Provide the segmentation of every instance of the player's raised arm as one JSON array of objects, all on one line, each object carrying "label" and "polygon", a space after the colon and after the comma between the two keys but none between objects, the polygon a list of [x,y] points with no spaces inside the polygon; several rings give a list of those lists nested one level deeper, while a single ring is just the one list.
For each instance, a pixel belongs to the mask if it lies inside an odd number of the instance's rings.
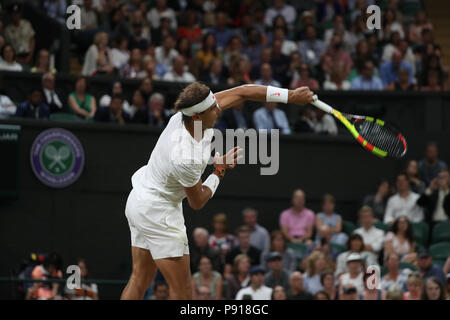
[{"label": "player's raised arm", "polygon": [[256,85],[244,85],[215,93],[219,105],[222,110],[225,110],[237,105],[247,100],[253,101],[270,102],[290,103],[302,105],[312,102],[314,93],[307,87],[302,87],[292,90],[270,86]]}]

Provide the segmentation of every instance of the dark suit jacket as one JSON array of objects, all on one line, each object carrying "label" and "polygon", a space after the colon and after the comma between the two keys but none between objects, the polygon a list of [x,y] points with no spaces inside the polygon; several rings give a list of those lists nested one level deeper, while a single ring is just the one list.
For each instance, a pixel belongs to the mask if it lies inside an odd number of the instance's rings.
[{"label": "dark suit jacket", "polygon": [[193,243],[190,248],[191,271],[192,275],[193,274],[198,271],[198,267],[200,262],[200,260],[203,256],[207,256],[211,261],[213,269],[221,273],[223,272],[224,267],[221,261],[220,253],[216,250],[212,248],[208,245],[204,248],[199,248]]},{"label": "dark suit jacket", "polygon": [[[117,122],[117,121],[111,113],[109,107],[105,106],[103,107],[99,107],[96,112],[94,117],[94,121],[103,122],[108,122],[112,123]],[[131,119],[128,113],[124,111],[122,111],[122,116],[125,122],[127,123],[131,121]]]},{"label": "dark suit jacket", "polygon": [[205,82],[203,83],[217,85],[226,84],[226,78],[225,78],[222,73],[218,78],[218,83],[212,83],[212,80],[211,75],[209,70],[208,70],[200,77],[200,81]]},{"label": "dark suit jacket", "polygon": [[149,110],[147,106],[145,106],[140,109],[136,111],[132,120],[133,123],[147,124],[148,125],[156,127],[160,127],[162,128],[166,126],[168,122],[168,118],[165,115],[164,111],[163,110],[162,114],[164,121],[165,122],[161,125]]},{"label": "dark suit jacket", "polygon": [[[24,102],[18,105],[16,112],[16,117],[26,118],[43,119],[48,119],[50,115],[50,108],[47,104],[43,102],[36,107],[32,106],[29,100]],[[38,109],[37,114],[36,113],[36,109]]]},{"label": "dark suit jacket", "polygon": [[[224,111],[220,120],[217,127],[219,129],[237,129],[238,127],[237,121],[234,114],[232,107],[231,109],[229,109]],[[253,128],[252,116],[250,112],[244,108],[242,110],[245,122],[246,122],[247,128]]]},{"label": "dark suit jacket", "polygon": [[66,99],[62,99],[62,95],[57,91],[59,90],[54,90],[54,92],[58,97],[58,98],[62,104],[61,108],[58,107],[55,103],[51,103],[51,101],[47,99],[47,97],[44,91],[44,89],[42,89],[43,101],[44,99],[43,103],[44,101],[50,108],[51,113],[55,113],[63,111],[65,108],[65,103]]},{"label": "dark suit jacket", "polygon": [[[434,211],[435,211],[438,199],[439,190],[435,190],[430,196],[426,195],[425,193],[421,195],[417,202],[418,205],[425,208],[425,220],[427,223],[431,223],[432,221]],[[444,204],[444,210],[446,214],[449,218],[450,220],[450,193],[445,196],[443,206]]]},{"label": "dark suit jacket", "polygon": [[[255,266],[260,264],[261,251],[258,249],[252,246],[251,246],[246,254],[250,259],[251,266]],[[225,260],[226,264],[228,264],[233,265],[234,259],[236,256],[243,253],[240,247],[238,246],[233,249],[226,254]]]}]

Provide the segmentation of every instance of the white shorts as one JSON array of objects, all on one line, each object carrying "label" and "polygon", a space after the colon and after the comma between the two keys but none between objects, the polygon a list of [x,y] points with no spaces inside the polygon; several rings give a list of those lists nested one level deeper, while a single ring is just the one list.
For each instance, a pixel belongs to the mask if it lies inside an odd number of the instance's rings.
[{"label": "white shorts", "polygon": [[175,204],[154,197],[153,199],[141,199],[134,188],[130,193],[127,202],[125,212],[129,225],[131,234],[131,245],[137,247],[149,250],[154,260],[159,259],[173,257],[180,257],[189,253],[188,242],[181,203]]}]

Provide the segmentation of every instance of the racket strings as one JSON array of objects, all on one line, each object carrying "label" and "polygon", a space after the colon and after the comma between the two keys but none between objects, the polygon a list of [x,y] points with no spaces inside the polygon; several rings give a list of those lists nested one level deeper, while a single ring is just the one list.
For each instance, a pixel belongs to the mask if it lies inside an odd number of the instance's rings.
[{"label": "racket strings", "polygon": [[389,156],[396,157],[401,157],[403,154],[405,149],[403,143],[399,138],[398,135],[388,128],[380,125],[375,122],[361,121],[359,124],[359,132],[363,138],[376,147],[388,153]]}]

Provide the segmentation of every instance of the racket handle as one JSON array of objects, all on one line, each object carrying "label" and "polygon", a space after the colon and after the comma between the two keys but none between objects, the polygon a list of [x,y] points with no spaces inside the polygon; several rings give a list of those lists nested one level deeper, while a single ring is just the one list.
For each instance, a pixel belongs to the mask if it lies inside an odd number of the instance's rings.
[{"label": "racket handle", "polygon": [[333,114],[333,108],[327,104],[318,99],[318,97],[319,96],[315,95],[313,97],[313,102],[310,103],[327,113],[332,114]]}]

